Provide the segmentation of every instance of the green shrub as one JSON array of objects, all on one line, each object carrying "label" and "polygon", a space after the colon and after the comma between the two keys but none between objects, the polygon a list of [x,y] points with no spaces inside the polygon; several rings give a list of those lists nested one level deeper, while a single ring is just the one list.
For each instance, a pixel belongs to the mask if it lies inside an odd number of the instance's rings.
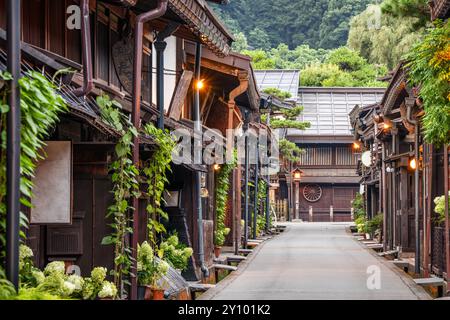
[{"label": "green shrub", "polygon": [[166,241],[164,241],[160,244],[160,248],[163,252],[163,259],[167,261],[173,268],[180,270],[184,270],[187,268],[189,259],[192,256],[193,252],[192,248],[188,247],[185,245],[179,242],[178,235],[175,233],[169,237]]},{"label": "green shrub", "polygon": [[383,214],[379,213],[366,223],[367,225],[366,229],[368,233],[372,235],[378,230],[382,228],[383,224]]}]

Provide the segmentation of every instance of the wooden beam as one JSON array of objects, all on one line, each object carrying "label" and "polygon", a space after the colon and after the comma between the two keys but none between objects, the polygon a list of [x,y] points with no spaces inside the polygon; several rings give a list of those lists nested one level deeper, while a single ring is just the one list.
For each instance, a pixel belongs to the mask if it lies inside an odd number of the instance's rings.
[{"label": "wooden beam", "polygon": [[[211,61],[212,60],[202,59],[201,64],[202,67],[216,71],[222,73],[233,76],[238,76],[239,70],[239,69]],[[195,63],[195,59],[192,55],[187,55],[187,61],[190,65]]]},{"label": "wooden beam", "polygon": [[168,117],[169,117],[175,120],[179,120],[181,116],[182,107],[184,104],[185,99],[189,90],[193,77],[193,72],[188,70],[184,70],[181,76],[180,80],[177,85],[176,90],[171,102],[168,113]]}]

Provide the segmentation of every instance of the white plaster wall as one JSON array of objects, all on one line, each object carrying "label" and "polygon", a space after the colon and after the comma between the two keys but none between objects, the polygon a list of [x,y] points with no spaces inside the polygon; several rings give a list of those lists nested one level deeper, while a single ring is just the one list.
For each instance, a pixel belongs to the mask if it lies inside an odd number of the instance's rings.
[{"label": "white plaster wall", "polygon": [[[176,67],[176,37],[172,36],[166,39],[167,45],[164,56],[164,63],[166,71],[165,70],[164,83],[165,94],[164,97],[164,109],[166,113],[170,105],[171,100],[175,90],[176,84],[176,77],[175,73]],[[153,54],[153,73],[152,102],[156,105],[156,51],[153,47],[153,51],[155,54]]]}]

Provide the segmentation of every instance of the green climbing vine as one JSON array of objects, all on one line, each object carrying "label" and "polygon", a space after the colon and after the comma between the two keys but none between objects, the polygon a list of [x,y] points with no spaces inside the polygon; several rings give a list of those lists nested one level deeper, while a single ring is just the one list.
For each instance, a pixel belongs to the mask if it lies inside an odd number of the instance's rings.
[{"label": "green climbing vine", "polygon": [[147,227],[149,235],[149,241],[155,250],[157,247],[157,235],[162,234],[166,232],[165,228],[160,219],[168,220],[168,215],[162,208],[165,186],[168,182],[167,173],[171,171],[172,152],[176,144],[174,137],[166,130],[157,129],[153,124],[146,124],[143,129],[144,133],[152,137],[157,142],[157,146],[149,160],[145,162],[142,171],[145,177],[147,186],[146,192],[149,199],[146,209],[148,216],[148,222]]},{"label": "green climbing vine", "polygon": [[132,252],[127,240],[128,235],[132,233],[130,225],[132,222],[129,213],[133,208],[130,204],[130,198],[139,196],[138,170],[132,162],[131,158],[132,154],[133,138],[137,135],[137,130],[130,122],[126,116],[122,113],[120,104],[117,101],[111,100],[107,95],[97,96],[97,103],[100,108],[102,120],[120,132],[121,136],[115,147],[115,151],[116,159],[110,166],[112,177],[114,201],[107,211],[106,217],[113,219],[111,226],[114,230],[111,234],[103,238],[102,245],[114,245],[114,269],[112,273],[115,285],[120,291],[124,284],[128,284],[126,277],[131,276]]},{"label": "green climbing vine", "polygon": [[[42,74],[33,71],[28,73],[23,77],[19,81],[21,100],[20,106],[21,110],[21,152],[20,156],[21,176],[20,185],[22,205],[31,208],[31,203],[33,183],[32,179],[36,168],[37,161],[45,157],[41,150],[45,145],[45,139],[48,135],[52,127],[56,125],[61,114],[67,111],[67,106],[65,101],[60,95],[55,92],[56,86],[45,78]],[[6,205],[5,201],[6,191],[6,119],[9,108],[7,101],[8,88],[7,81],[12,79],[11,74],[4,72],[0,72],[0,124],[1,138],[0,161],[0,264],[2,267],[5,254],[6,212]],[[25,214],[21,213],[21,238],[25,237],[23,229],[27,227],[28,220]]]},{"label": "green climbing vine", "polygon": [[260,214],[257,217],[257,234],[259,235],[266,225],[266,221],[265,217],[266,207],[267,187],[267,183],[263,180],[259,180],[258,187],[257,202],[261,211],[260,210]]},{"label": "green climbing vine", "polygon": [[225,241],[225,237],[230,233],[230,229],[226,227],[225,223],[226,209],[228,197],[228,193],[230,185],[230,175],[232,171],[237,165],[237,153],[235,149],[233,161],[229,163],[225,163],[221,168],[217,176],[217,181],[215,194],[216,202],[216,229],[214,233],[214,241],[215,245],[219,246],[223,245]]},{"label": "green climbing vine", "polygon": [[419,95],[422,100],[425,113],[422,122],[424,130],[425,138],[429,143],[442,144],[448,144],[450,141],[450,20],[446,22],[439,21],[435,22],[435,26],[429,30],[423,40],[415,45],[406,57],[408,61],[407,66],[410,79],[413,85],[419,86],[420,90]]}]

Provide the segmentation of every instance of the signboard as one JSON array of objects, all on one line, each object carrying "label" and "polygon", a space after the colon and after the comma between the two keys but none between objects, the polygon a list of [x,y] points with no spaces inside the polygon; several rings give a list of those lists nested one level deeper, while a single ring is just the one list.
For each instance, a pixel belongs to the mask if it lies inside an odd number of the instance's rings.
[{"label": "signboard", "polygon": [[71,224],[71,207],[72,203],[71,199],[72,189],[72,146],[70,141],[48,141],[46,146],[42,150],[43,159],[38,162],[33,180],[34,186],[33,190],[34,196],[31,200],[32,205],[30,221],[33,224]]}]

